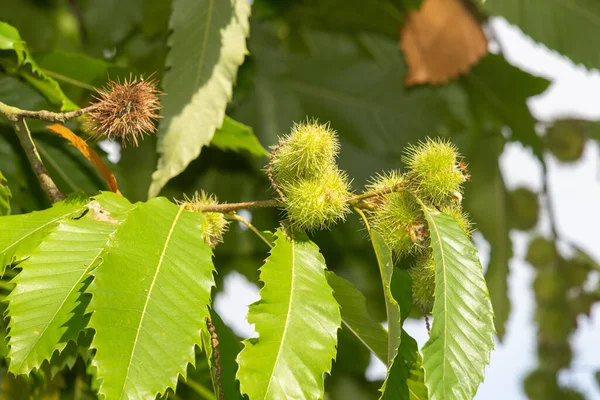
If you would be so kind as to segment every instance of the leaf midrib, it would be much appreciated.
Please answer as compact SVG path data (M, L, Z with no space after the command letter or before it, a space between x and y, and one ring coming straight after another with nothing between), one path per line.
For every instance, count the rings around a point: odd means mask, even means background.
M447 318L447 287L446 270L446 266L444 252L443 247L441 241L441 236L439 232L438 226L435 220L432 216L430 212L424 211L429 215L429 219L435 231L436 235L436 240L438 243L440 249L442 266L443 266L443 283L444 295L444 311L442 319L443 327L443 352L442 373L442 381L446 381L446 370L447 360L446 356L447 348L447 327L448 325L446 320Z
M192 89L194 90L198 86L203 69L204 65L204 61L206 54L207 43L209 34L209 31L212 24L214 3L214 0L208 0L209 4L207 12L208 17L206 23L204 36L201 50L200 59L198 66L198 68Z
M148 294L142 311L133 346L125 377L119 398L122 399L125 392L125 386L129 378L129 374L139 337L147 309L156 281L158 275L162 266L164 257L174 230L184 209L183 207L179 207L167 236L153 279L148 290Z
M269 393L270 387L274 377L283 347L283 343L285 343L285 339L287 335L287 331L289 326L289 323L294 295L295 273L295 240L290 240L291 243L292 253L291 283L290 288L290 295L287 313L286 314L286 319L282 336L277 354L271 375L269 381L268 385L265 391L265 398L267 398L267 394Z

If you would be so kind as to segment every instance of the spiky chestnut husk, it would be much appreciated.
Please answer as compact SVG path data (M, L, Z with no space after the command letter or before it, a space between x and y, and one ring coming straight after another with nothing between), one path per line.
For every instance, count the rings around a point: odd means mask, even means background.
M430 313L433 306L435 294L435 265L433 257L429 250L427 253L419 257L415 266L410 269L409 272L412 278L412 291L413 303L425 313Z
M469 219L467 214L463 210L459 203L454 203L442 208L441 211L451 217L460 227L464 231L467 236L471 236L473 230L471 221Z
M401 257L411 253L415 253L426 248L425 243L427 236L427 229L423 214L420 206L409 192L405 191L400 191L387 194L379 197L380 204L370 213L371 226L381 234L387 245L397 257Z
M302 231L315 231L329 228L333 224L344 219L350 210L346 201L350 194L350 185L346 174L333 166L319 174L318 178L297 180L282 187L286 197L285 208L292 228Z
M466 167L459 166L458 160L460 156L454 145L441 139L428 139L424 142L420 142L417 146L409 146L403 158L408 170L407 175L410 188L424 201L437 206L443 206L453 201L457 192L460 196L462 192L462 183L468 179L462 172Z
M211 248L215 248L218 243L222 242L223 236L229 224L229 222L222 213L210 212L202 212L202 207L219 204L215 195L209 195L202 191L201 193L195 192L194 196L191 199L184 195L184 201L178 201L177 203L185 209L189 211L200 213L204 216L205 222L202 226L203 237L205 241Z
M156 132L155 120L162 117L157 113L161 108L159 97L162 93L157 88L156 81L133 78L131 77L122 81L109 81L108 88L98 89L96 95L96 107L89 112L84 124L84 129L89 132L97 139L118 139L124 144L130 143L137 146L140 139L146 134L150 134Z
M364 200L368 204L374 208L380 206L388 194L405 186L405 181L402 173L396 170L377 174L366 186L366 191L370 192L379 191L383 191L387 192L377 196L374 196Z
M320 124L314 120L300 123L294 125L290 134L280 139L278 147L273 158L271 166L276 183L281 186L303 179L314 179L325 171L335 165L335 159L339 150L339 143L336 132L330 128L328 124Z
M555 243L541 237L536 237L531 240L526 255L526 261L537 268L545 268L550 266L560 258Z
M511 225L516 229L525 231L534 228L538 220L539 208L538 195L527 188L521 187L508 193L508 198L510 218Z

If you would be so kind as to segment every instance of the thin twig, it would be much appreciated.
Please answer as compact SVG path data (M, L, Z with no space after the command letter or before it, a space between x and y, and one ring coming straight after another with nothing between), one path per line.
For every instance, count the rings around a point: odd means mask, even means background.
M387 186L373 191L365 192L361 194L350 197L346 201L349 205L355 207L355 206L362 207L360 204L362 201L372 197L374 197L390 193L399 191L405 189L399 185L393 186Z
M36 111L23 110L16 107L10 106L4 103L0 102L0 114L2 114L10 121L14 123L25 118L32 118L44 121L56 123L64 123L71 119L78 117L93 110L98 107L98 103L92 105L85 108L69 112L61 113L52 112L44 110Z
M95 87L91 85L81 82L63 75L56 72L45 69L43 69L43 72L57 80L64 82L83 89L90 91L95 91Z
M227 214L228 218L235 220L242 223L248 227L251 230L262 240L271 248L273 248L274 247L272 243L267 239L264 236L258 229L247 220L244 218L238 215L238 214L233 213L231 214Z
M24 119L21 118L13 122L15 130L27 157L39 181L42 188L53 203L65 199L65 196L60 191L48 173L43 163L39 153L31 136L31 134Z
M207 323L211 337L211 342L213 349L214 360L215 366L215 379L219 392L218 396L219 400L223 400L223 390L221 380L221 375L220 356L218 336L215 329L211 319L207 317Z
M363 211L359 208L355 206L353 208L355 212L359 214L363 220L368 233L371 234L370 227L368 220L366 216Z
M198 211L205 212L211 212L230 213L242 209L265 208L272 208L283 207L284 205L283 203L277 200L265 200L261 201L253 201L237 203L227 203L211 205L202 206L198 207Z
M556 225L556 216L552 204L551 197L549 191L549 182L548 171L546 163L542 159L543 175L543 186L542 190L546 199L548 214L550 222L551 231L553 239L558 239L558 231Z
M428 335L430 336L431 334L431 328L428 315L426 314L428 313L424 313L425 323Z

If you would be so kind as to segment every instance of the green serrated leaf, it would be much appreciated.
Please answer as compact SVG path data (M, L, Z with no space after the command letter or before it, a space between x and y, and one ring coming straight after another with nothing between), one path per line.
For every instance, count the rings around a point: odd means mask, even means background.
M23 270L11 281L16 285L7 298L9 305L7 311L9 318L9 371L15 374L27 374L41 366L44 360L50 360L55 351L62 352L70 341L75 341L87 324L88 317L84 316L88 300L80 298L84 283L91 271L101 263L101 256L108 242L110 236L117 228L131 206L123 197L108 192L98 196L87 205L88 212L79 219L65 218L46 236L36 250L23 262L18 266Z
M450 216L422 207L428 224L436 270L435 302L433 308L433 323L430 337L423 349L423 364L426 385L432 400L443 399L472 400L483 378L485 366L489 364L490 353L494 347L493 311L478 255L477 250L460 226Z
M10 50L14 51L16 58L16 63L8 59L2 59L0 62L4 67L8 73L19 75L26 80L48 99L52 104L59 105L62 111L66 111L78 109L79 107L67 98L56 81L45 73L38 65L32 57L25 42L21 38L17 29L5 22L0 22L0 50Z
M68 199L61 202L55 203L52 208L45 210L22 215L15 215L0 217L0 272L4 272L4 268L14 262L19 262L29 256L37 247L45 235L53 230L62 219L74 217L81 215L85 209L85 202L80 199Z
M269 152L262 146L250 127L240 123L226 116L222 125L222 127L216 130L210 144L222 150L229 150L238 152L246 150L256 157L264 157L269 155Z
M261 269L260 279L265 283L260 292L261 299L249 307L248 321L254 324L260 338L245 340L243 349L237 357L239 368L237 375L242 393L248 394L250 400L261 399L280 399L289 398L322 399L324 395L324 374L331 370L331 364L336 354L337 332L341 324L340 310L325 276L325 262L316 245L309 241L288 240L280 229L276 233L277 239L268 259Z
M187 364L195 361L194 346L201 345L200 333L208 316L211 289L214 285L212 252L202 238L201 225L204 221L201 215L186 211L164 198L158 198L138 205L112 236L108 246L101 256L104 262L93 271L94 279L87 291L93 295L87 310L93 313L88 326L96 331L91 347L97 350L92 363L100 383L99 394L109 399L142 399L153 398L159 393L164 394L167 388L175 388L179 374L185 378Z
M156 196L169 180L183 171L191 161L198 157L202 147L209 144L216 130L222 123L225 116L225 108L232 95L232 89L238 68L242 63L247 53L246 43L249 27L248 19L250 12L250 4L244 0L174 0L170 24L170 28L173 32L169 39L170 50L166 62L167 70L163 79L163 89L167 94L162 102L164 108L159 128L158 152L161 154L149 193L150 197Z
M10 200L12 198L12 194L9 187L7 185L7 180L0 170L0 216L10 214L11 211Z
M388 325L388 339L387 362L388 368L396 355L401 342L401 333L402 329L401 318L401 310L399 305L392 293L391 288L394 271L392 252L386 244L381 234L374 230L370 230L371 239L378 263L382 280L384 292Z
M488 13L506 18L509 22L518 26L525 34L570 58L576 64L582 63L589 68L600 68L600 55L594 50L589 38L600 36L600 3L595 0L532 0L525 2L514 0L491 0L486 2L483 8Z
M329 270L326 275L328 283L332 287L336 301L340 304L342 321L344 327L351 331L366 347L384 363L387 363L387 350L388 342L387 333L381 324L373 320L369 314L366 305L366 300L363 294L350 282L336 275Z

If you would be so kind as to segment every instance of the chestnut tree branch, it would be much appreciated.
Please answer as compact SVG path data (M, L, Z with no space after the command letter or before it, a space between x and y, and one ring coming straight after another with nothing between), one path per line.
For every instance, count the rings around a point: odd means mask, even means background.
M64 123L71 119L78 117L91 111L96 108L98 103L92 105L78 110L62 113L58 113L44 110L36 111L23 110L0 102L0 114L5 116L10 122L14 123L18 120L26 118L32 118L47 122L60 123Z
M17 135L24 150L28 160L38 179L42 188L53 203L65 199L65 196L60 191L48 173L43 163L39 153L31 136L28 126L23 118L20 118L13 122L14 128Z
M208 205L199 207L198 210L202 212L209 212L230 213L242 209L269 208L281 208L285 207L285 203L278 200L261 200L259 201L253 201L237 203L227 203L212 205ZM365 192L361 194L352 196L346 199L346 203L353 208L364 209L368 209L371 207L364 202L364 200L389 193L403 190L405 189L399 185L381 188L376 190Z

